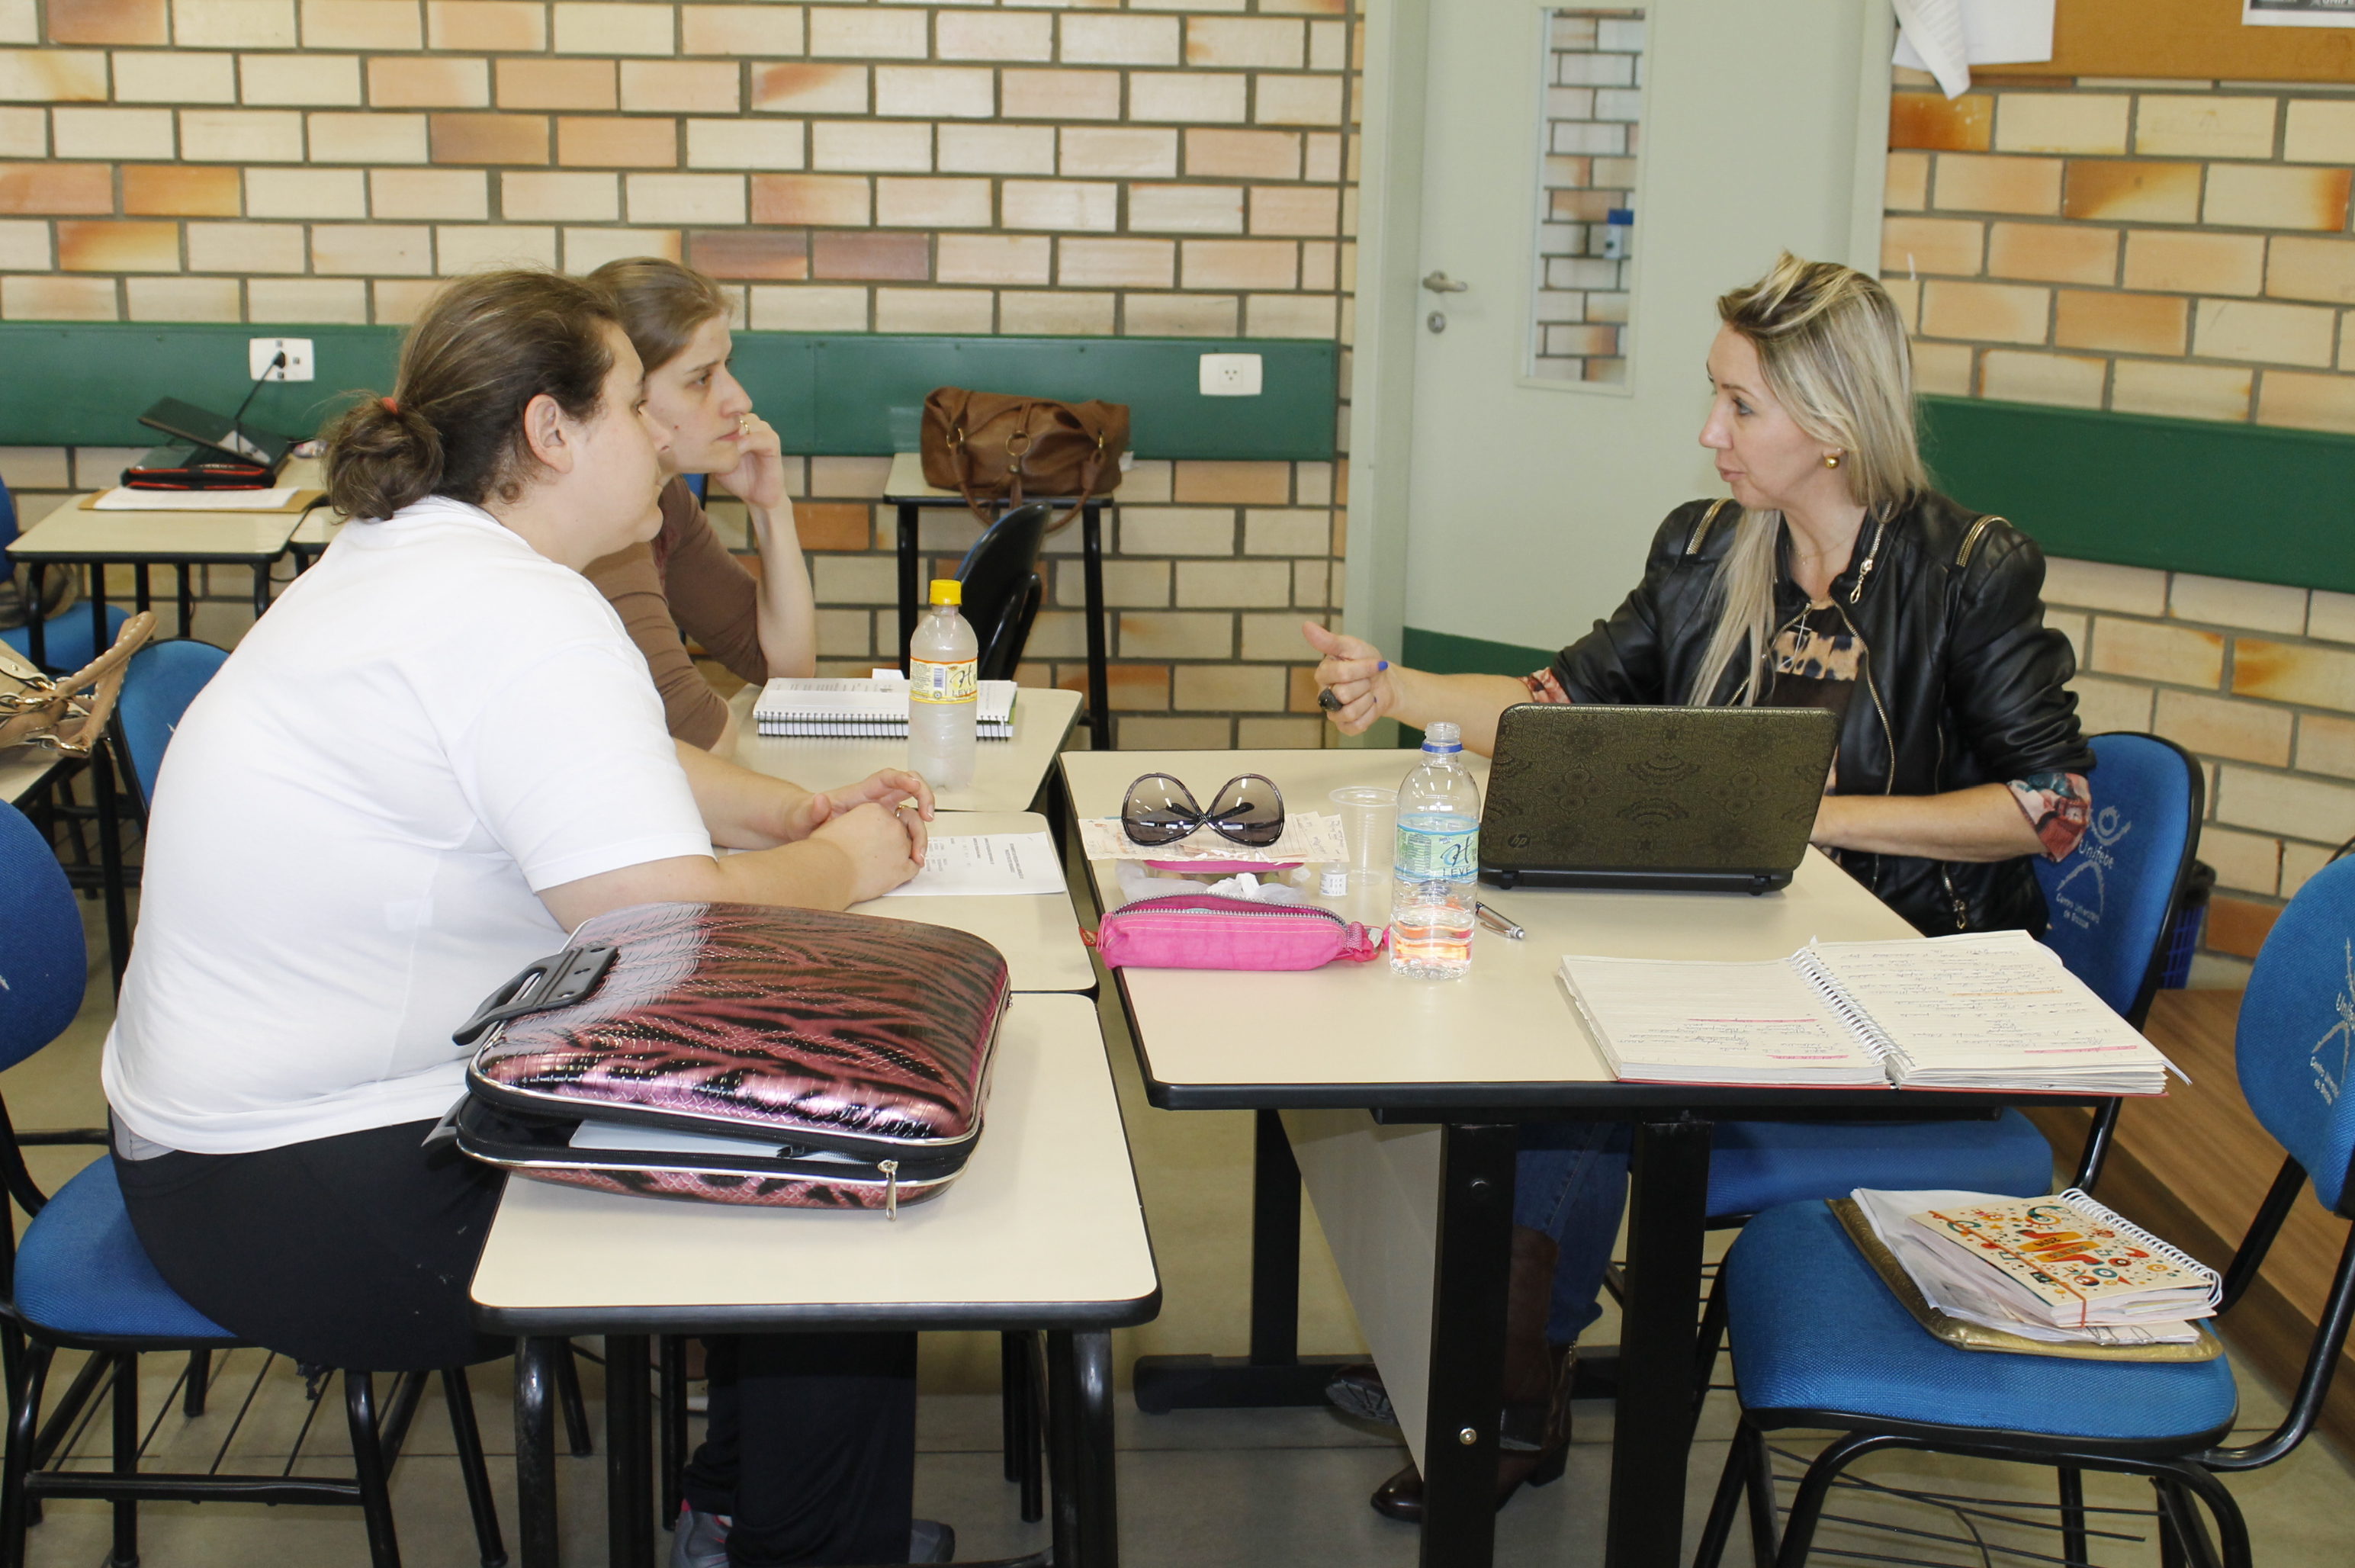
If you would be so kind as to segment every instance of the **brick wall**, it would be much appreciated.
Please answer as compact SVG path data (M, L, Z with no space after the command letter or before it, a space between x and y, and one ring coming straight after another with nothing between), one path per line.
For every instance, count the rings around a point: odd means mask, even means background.
M1892 112L1882 274L1915 332L1915 361L1924 392L2355 432L2355 239L2349 234L2355 155L2355 91L2199 81L1988 80L1950 103L1920 74L1900 70ZM2220 877L2207 937L2209 975L2223 980L2257 949L2278 908L2355 828L2355 595L2055 560L2046 592L2051 618L2074 642L2083 673L2077 686L2089 730L2151 730L2192 749L2207 765L2210 809L2200 853Z
M632 0L0 0L0 319L406 323L447 275L512 261L584 271L617 255L666 253L724 279L753 329L1341 338L1350 334L1357 26L1347 0L1186 0L1172 5L675 4ZM1318 743L1297 635L1275 637L1273 621L1337 611L1345 465L1141 463L1123 487L1107 571L1122 744ZM888 519L875 516L884 464L817 455L798 475L828 663L857 668L892 651ZM0 460L31 521L69 487L109 483L123 453L16 449ZM1078 617L1042 616L1027 679L1077 681ZM207 609L208 634L234 636L237 611L231 598ZM926 543L959 549L971 530L928 521ZM1059 558L1056 605L1078 602Z

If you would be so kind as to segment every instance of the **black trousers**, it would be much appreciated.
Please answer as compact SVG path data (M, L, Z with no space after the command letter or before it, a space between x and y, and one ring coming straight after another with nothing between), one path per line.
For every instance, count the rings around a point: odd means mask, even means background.
M430 1153L420 1146L434 1123L420 1121L232 1156L173 1152L141 1161L114 1157L133 1228L164 1279L197 1309L241 1338L313 1366L379 1371L430 1370L484 1361L510 1354L512 1341L477 1333L470 1317L470 1282L503 1189L504 1176L445 1146Z
M730 1568L785 1568L789 1565L900 1563L909 1555L914 1466L916 1336L912 1333L878 1332L707 1338L709 1395L708 1435L686 1470L685 1495L698 1512L732 1515L728 1541Z

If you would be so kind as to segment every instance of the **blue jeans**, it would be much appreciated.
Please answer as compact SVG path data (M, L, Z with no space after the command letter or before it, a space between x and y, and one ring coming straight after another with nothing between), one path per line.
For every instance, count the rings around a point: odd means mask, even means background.
M1513 1221L1552 1236L1561 1249L1546 1338L1555 1345L1569 1345L1601 1315L1599 1297L1625 1201L1632 1132L1627 1123L1567 1122L1521 1125Z

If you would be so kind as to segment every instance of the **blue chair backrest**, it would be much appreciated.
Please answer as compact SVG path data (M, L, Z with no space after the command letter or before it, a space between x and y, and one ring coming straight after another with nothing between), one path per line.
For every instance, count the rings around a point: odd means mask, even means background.
M709 475L702 474L691 474L684 476L687 486L699 504L709 500Z
M152 805L156 780L169 740L188 705L229 656L224 650L201 641L176 639L152 644L133 656L127 667L118 700L117 715L143 811Z
M2032 863L2047 903L2050 923L2044 940L2089 987L2139 1028L2157 980L2155 958L2168 933L2173 904L2194 848L2202 805L2202 776L2196 762L2173 743L2147 734L2121 732L2094 736L2090 742L2098 761L2090 779L2093 815L2077 848L2057 863L2038 856Z
M0 1069L12 1068L56 1039L76 1018L87 987L89 959L79 908L65 874L45 837L14 806L0 802Z
M0 550L17 539L19 528L16 508L12 496L4 480L0 480ZM9 563L0 563L0 575L4 575Z
M2260 950L2239 1015L2236 1046L2238 1077L2245 1098L2262 1124L2309 1174L2320 1201L2338 1212L2347 1197L2350 1154L2355 1154L2355 1096L2349 1093L2355 1069L2355 858L2329 864L2306 882L2275 923Z

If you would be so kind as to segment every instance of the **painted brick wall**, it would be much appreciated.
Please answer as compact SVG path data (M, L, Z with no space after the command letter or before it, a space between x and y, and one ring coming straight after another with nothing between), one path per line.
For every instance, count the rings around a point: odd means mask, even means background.
M0 0L0 319L405 323L447 275L513 261L584 271L617 255L666 253L726 279L754 329L1341 338L1350 334L1357 26L1348 0L1183 0L1174 5L681 4L666 0ZM1336 611L1346 464L1141 464L1123 487L1107 568L1123 745L1318 744L1298 637L1273 624ZM828 664L855 668L892 651L888 519L875 516L883 464L815 454L797 475ZM123 453L18 449L0 458L31 519L69 487L109 483ZM1026 679L1077 682L1078 616L1042 616ZM227 580L203 629L233 637L242 584ZM927 547L960 550L971 528L928 521ZM1060 571L1054 603L1077 603Z
M1923 391L2332 431L2355 431L2355 237L2350 236L2350 183L2355 183L2355 89L2173 80L1980 80L1951 103L1921 74L1900 70L1891 114L1882 274L1911 325ZM2046 592L2051 621L2072 636L2083 671L2077 688L2089 730L2149 730L2182 743L2207 764L2210 808L2201 853L2220 877L2207 937L2209 976L2222 980L2254 953L2283 901L2355 830L2355 595L2055 560Z

